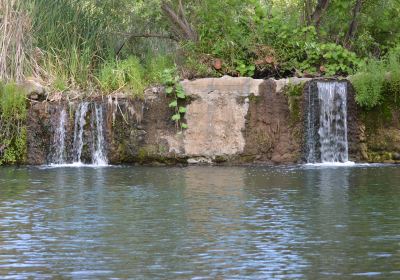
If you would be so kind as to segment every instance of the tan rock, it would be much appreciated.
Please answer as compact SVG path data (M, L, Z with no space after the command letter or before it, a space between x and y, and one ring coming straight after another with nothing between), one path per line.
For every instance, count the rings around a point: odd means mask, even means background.
M258 95L259 85L264 81L261 79L254 79L247 77L236 77L224 76L221 78L207 78L190 81L188 80L182 81L181 83L186 93L190 96L197 96L204 97L208 94L212 92L219 92L219 94L228 94L234 96L247 96L251 94Z
M44 82L39 79L31 77L30 77L21 83L21 87L25 90L28 96L33 96L35 95L39 97L45 95L46 91L46 89L44 85Z
M187 107L187 112L185 116L188 128L185 132L184 143L184 149L187 156L199 156L212 157L222 155L234 155L242 152L245 145L245 141L242 132L245 127L245 119L249 105L249 101L246 97L252 94L258 96L259 86L263 81L249 78L234 78L225 76L221 78L210 78L191 81L183 81L182 84L187 95L195 98Z

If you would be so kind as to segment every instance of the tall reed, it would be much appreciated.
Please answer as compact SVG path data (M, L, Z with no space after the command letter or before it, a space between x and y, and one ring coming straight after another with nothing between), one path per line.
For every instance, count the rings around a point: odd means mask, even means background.
M31 50L31 36L30 38L31 25L30 20L25 10L23 9L21 0L0 0L0 80L7 81L13 80L16 81L20 81L24 79L24 75L27 71L29 65L28 60L28 54Z
M105 55L107 47L106 42L107 38L104 34L105 24L96 13L96 7L88 4L90 2L75 0L54 0L50 1L36 0L25 0L29 5L32 21L34 36L35 40L34 43L41 51L43 55L41 59L40 63L48 74L50 79L64 79L66 83L75 86L86 86L90 80L93 70L99 62Z

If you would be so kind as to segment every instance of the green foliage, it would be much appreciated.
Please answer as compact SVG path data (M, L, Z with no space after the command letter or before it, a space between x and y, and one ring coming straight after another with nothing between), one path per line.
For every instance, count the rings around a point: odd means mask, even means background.
M145 75L146 79L149 84L157 84L161 83L161 79L163 78L163 74L165 69L170 69L174 67L174 65L172 57L164 55L155 55L157 56L152 56L147 60L145 65L146 71Z
M195 78L214 77L218 77L222 75L216 71L212 66L212 62L210 57L196 53L190 52L186 58L184 64L180 68L180 76L190 79Z
M10 83L6 85L0 85L0 165L5 164L12 164L24 162L26 155L26 141L27 137L25 120L27 116L25 92L15 84Z
M248 76L250 77L254 75L255 67L255 65L246 65L246 63L242 61L238 61L237 64L236 70L239 72L240 76Z
M283 91L285 94L286 95L290 97L297 97L302 96L304 87L304 83L293 83L289 81L289 84L288 84L284 87Z
M84 5L82 1L74 0L55 0L51 1L35 0L25 0L32 22L32 27L34 35L34 43L40 51L37 55L36 61L41 65L45 76L50 76L51 81L56 81L55 88L60 85L59 80L65 81L70 85L77 87L85 87L90 83L93 66L99 62L99 58L105 57L108 51L107 46L108 37L104 33L107 23L103 21L97 10L92 8L90 4Z
M170 54L178 64L180 76L189 78L224 75L260 77L285 77L294 75L317 76L351 75L359 67L360 61L370 57L381 60L400 39L400 23L397 19L400 9L399 0L363 1L357 16L352 15L358 1L337 0L329 2L326 10L321 13L321 20L315 23L311 18L318 6L317 1L283 0L270 1L246 0L163 1L159 0L140 1L120 0L18 0L19 8L26 19L23 30L26 36L22 45L30 48L23 51L30 64L23 71L38 75L51 84L56 91L63 91L72 87L84 88L93 86L100 72L107 76L120 66L115 62L115 56L122 62L133 56L139 58L146 70L143 78L149 83L158 83L163 69L171 68L172 60L164 54ZM169 3L183 23L189 25L197 35L198 40L189 41L178 35L182 30L171 22L161 8L163 2ZM127 82L122 78L109 79L113 85L101 87L109 91ZM222 61L221 66L214 65L215 60ZM353 20L357 28L351 30ZM17 59L11 59L13 64L18 64ZM180 12L179 3L184 7Z
M385 67L383 62L375 60L371 60L362 66L359 71L355 75L351 77L351 81L355 89L356 93L356 100L359 105L363 107L369 108L369 109L379 104L382 100L382 91L383 85L385 78Z
M172 97L172 102L170 102L168 106L174 109L174 113L171 119L176 123L176 127L180 129L180 130L188 128L187 124L182 121L183 117L187 110L187 109L184 105L185 101L187 97L182 86L179 82L180 78L177 74L176 68L171 68L163 70L162 81L163 85L166 87L165 90L168 96Z
M388 80L385 86L386 94L392 96L393 104L400 108L400 44L389 51L386 57L386 70L388 74Z
M1 116L2 120L25 120L26 116L26 105L25 92L15 84L11 83L0 87L0 102Z
M353 69L359 65L360 61L357 57L355 53L349 51L343 47L339 45L332 43L326 44L307 44L303 47L306 53L307 59L300 63L299 64L298 68L303 71L306 71L310 73L317 73L319 70L328 76L333 76L337 74L347 75L353 73Z
M289 82L284 88L283 91L287 98L289 110L290 112L290 120L292 125L297 124L301 118L301 98L303 94L304 84L305 83L299 83L297 84Z
M370 109L380 104L385 98L391 100L393 105L400 106L400 47L397 46L391 49L385 57L381 60L372 59L368 60L361 66L356 74L350 78L356 91L356 101L362 106L368 109Z
M121 90L126 89L133 93L134 95L139 96L143 96L144 90L147 85L145 78L145 70L141 64L138 58L132 56L127 59L119 61L120 60L115 60L104 64L97 77L101 88L104 92L109 93Z

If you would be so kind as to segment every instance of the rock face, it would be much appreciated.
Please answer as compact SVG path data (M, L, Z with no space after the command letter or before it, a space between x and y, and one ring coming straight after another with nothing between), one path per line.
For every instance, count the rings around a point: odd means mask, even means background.
M301 133L301 118L293 122L292 117L288 104L288 96L284 94L284 86L290 81L286 80L275 81L273 80L267 80L260 83L258 95L250 96L251 100L247 117L247 125L244 132L246 144L246 148L244 153L245 159L250 162L256 161L280 164L285 163L296 163L301 161L301 146L303 141Z
M118 96L98 97L87 101L97 103L105 103L105 122L104 126L106 147L109 162L113 164L131 163L150 164L195 164L226 163L233 164L254 163L285 164L304 162L304 119L303 88L310 79L297 79L267 80L244 78L223 77L202 79L191 81L183 80L182 85L188 97L185 120L189 127L180 134L171 118L173 111L168 105L171 101L162 88L151 88L146 91L144 100L133 99L123 95ZM55 120L61 106L68 106L69 120L67 127L68 139L65 146L71 147L75 109L78 101L74 101L67 104L62 100L55 102L33 102L30 107L28 126L28 164L42 164L50 162L48 155L51 151ZM351 121L351 131L357 131L349 135L351 142L351 158L359 158L361 143L356 109L349 117ZM288 94L288 88L296 84L300 91L295 95ZM87 134L91 134L89 125Z
M193 100L187 107L186 120L189 128L184 132L183 149L187 157L205 157L211 159L218 157L231 156L239 155L244 151L245 143L243 132L245 129L246 116L249 108L249 96L252 95L258 96L263 80L254 80L250 78L231 78L226 77L219 79L214 78L197 80L192 82L186 81L182 83L185 91Z

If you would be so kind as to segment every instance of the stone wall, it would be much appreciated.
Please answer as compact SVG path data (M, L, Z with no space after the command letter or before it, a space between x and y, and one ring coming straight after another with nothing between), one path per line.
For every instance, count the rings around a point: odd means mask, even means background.
M146 90L144 100L133 99L121 94L104 97L99 96L86 101L105 103L106 110L105 124L108 160L113 164L185 164L189 163L244 164L251 163L290 164L304 162L304 117L305 113L304 92L315 82L308 79L298 79L266 80L247 78L221 77L223 78L210 78L181 82L188 97L187 112L184 118L189 127L180 133L171 119L174 110L167 106L171 100L159 86ZM67 146L71 146L73 127L74 111L79 101L67 101L61 98L55 101L31 101L28 124L28 164L44 164L49 162L48 154L51 152L52 136L56 119L62 106L67 106L69 115ZM393 125L388 128L380 127L379 140L371 141L373 138L360 117L360 110L354 101L354 91L349 83L349 100L348 115L350 160L365 161L371 160L371 155L381 148L386 149L393 155L399 151L399 129ZM305 86L296 97L286 93L289 86L294 84Z

